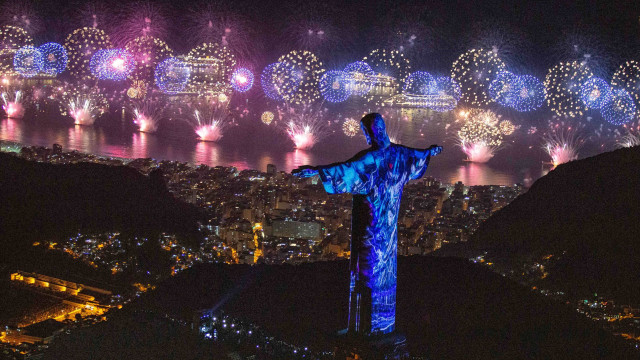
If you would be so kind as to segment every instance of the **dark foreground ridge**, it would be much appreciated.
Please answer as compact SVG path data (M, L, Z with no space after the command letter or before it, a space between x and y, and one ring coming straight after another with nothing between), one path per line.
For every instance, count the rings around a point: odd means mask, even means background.
M582 294L605 292L622 301L637 303L640 298L640 274L637 270L640 265L640 153L640 147L621 149L561 165L534 183L527 193L523 194L483 223L470 242L477 249L487 250L493 255L507 259L524 258L538 258L547 254L552 254L561 258L550 271L549 284L560 284L559 287Z
M566 306L539 295L485 268L462 259L430 257L401 257L399 261L397 319L399 329L406 335L412 355L440 359L631 359L635 351ZM150 312L191 321L194 311L206 308L223 309L227 314L253 322L268 333L290 343L330 350L335 343L333 334L346 326L348 282L348 267L346 262L322 262L299 265L255 266L211 264L199 265L166 281L155 291L124 308L122 312ZM168 359L172 356L154 350L166 343L179 344L175 336L185 336L185 343L191 343L193 338L178 331L157 332L152 338L145 326L121 326L116 322L126 322L128 317L117 316L102 326L79 330L56 341L46 358L86 359L89 353L96 359L111 359L154 354L156 359ZM132 340L118 348L113 346L120 335L112 328L126 328ZM184 358L198 358L201 349L194 348L192 353L185 348Z
M16 269L44 271L48 274L56 275L55 269L33 269L29 267L30 261L24 258L26 253L32 253L31 246L32 242L52 241L78 233L122 232L134 236L145 236L151 238L163 231L190 237L196 236L197 222L201 217L199 210L174 198L168 191L159 171L146 176L127 166L112 166L90 163L82 163L66 165L55 165L24 160L7 153L0 153L0 243L2 247L0 262L15 264Z

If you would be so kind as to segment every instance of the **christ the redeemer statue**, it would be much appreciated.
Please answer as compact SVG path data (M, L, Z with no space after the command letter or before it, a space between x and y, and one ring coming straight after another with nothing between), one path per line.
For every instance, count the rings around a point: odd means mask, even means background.
M419 179L425 172L431 156L437 155L442 151L441 147L434 145L427 149L416 149L391 143L386 132L384 120L380 114L374 113L362 117L361 126L370 148L360 152L348 161L324 166L303 166L291 172L296 176L304 178L319 175L328 194L353 193L352 230L350 269L351 273L348 333L366 335L380 335L393 332L395 327L397 268L397 222L403 187L410 180Z

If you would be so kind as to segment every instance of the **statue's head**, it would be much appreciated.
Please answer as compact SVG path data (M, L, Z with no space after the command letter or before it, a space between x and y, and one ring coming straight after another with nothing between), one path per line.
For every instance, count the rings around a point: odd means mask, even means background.
M386 131L386 127L384 121L382 117L379 113L371 113L364 116L361 120L361 127L363 131L366 138L368 144L380 148L385 148L390 145L390 141Z

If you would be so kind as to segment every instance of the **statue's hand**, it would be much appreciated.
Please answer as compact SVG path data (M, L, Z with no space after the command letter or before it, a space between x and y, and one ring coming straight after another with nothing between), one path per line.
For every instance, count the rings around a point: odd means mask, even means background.
M292 171L292 175L301 178L305 178L312 177L319 174L317 168L310 166L302 166Z
M433 145L429 147L430 154L431 156L435 156L441 153L443 149L441 146L435 145Z

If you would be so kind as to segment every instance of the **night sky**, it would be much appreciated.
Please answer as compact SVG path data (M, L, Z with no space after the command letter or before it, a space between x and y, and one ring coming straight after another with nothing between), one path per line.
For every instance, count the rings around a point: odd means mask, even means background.
M178 52L187 52L193 45L193 17L207 7L233 21L242 23L249 50L245 60L259 68L275 60L280 55L296 48L307 48L317 53L328 67L339 66L361 58L374 48L399 46L404 33L404 39L416 34L413 47L406 51L415 69L446 73L459 54L472 47L497 45L502 58L510 68L542 76L555 62L582 57L586 52L597 62L598 72L609 75L622 61L635 58L640 48L639 20L640 12L636 1L460 1L456 2L388 1L289 1L283 2L275 0L259 1L238 0L213 3L156 1L128 5L141 8L150 4L166 18L167 43ZM41 18L35 37L37 42L52 41L64 42L65 35L81 25L91 26L91 13L97 13L99 25L113 35L122 30L119 20L129 7L114 1L104 3L77 2L71 6L65 1L34 2L33 14ZM308 43L308 29L318 29L324 32L323 41Z

